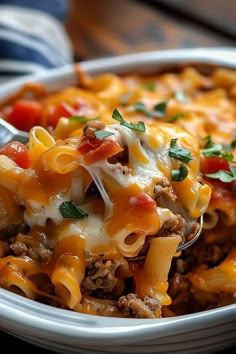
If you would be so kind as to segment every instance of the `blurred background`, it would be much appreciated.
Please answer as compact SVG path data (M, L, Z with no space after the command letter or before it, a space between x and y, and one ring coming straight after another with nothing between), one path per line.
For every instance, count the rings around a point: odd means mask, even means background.
M72 43L76 60L130 53L142 51L177 48L226 46L235 47L236 43L236 0L155 0L151 1L119 0L114 1L104 0L95 1L91 0L70 0L68 15L65 26Z
M33 73L46 68L58 67L71 62L144 51L178 48L209 47L235 47L236 43L236 0L148 0L144 1L138 0L44 0L0 0L0 81L5 81L16 76Z

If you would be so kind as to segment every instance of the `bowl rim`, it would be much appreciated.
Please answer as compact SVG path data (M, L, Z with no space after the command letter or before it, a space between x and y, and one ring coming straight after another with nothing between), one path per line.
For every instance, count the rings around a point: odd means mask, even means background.
M180 316L152 319L118 318L92 315L74 312L69 310L57 308L28 299L4 289L0 289L0 310L1 322L0 327L5 323L13 323L14 329L22 331L22 327L29 332L40 331L40 336L44 333L52 336L65 335L70 338L77 338L81 344L89 344L93 339L93 345L98 344L107 345L111 342L119 345L122 338L122 344L128 343L133 341L137 342L155 338L161 339L173 334L191 333L206 328L215 328L222 325L227 326L235 323L236 313L236 304L229 305L219 308Z
M219 308L191 314L157 319L134 319L107 317L84 314L52 307L23 297L0 288L0 310L1 322L0 327L4 330L10 327L21 332L23 327L30 331L40 330L40 333L46 333L52 336L61 334L62 338L65 333L67 337L76 338L82 343L89 344L93 339L93 345L98 344L109 345L110 342L119 344L122 338L122 344L134 340L138 342L144 339L153 339L154 335L163 338L175 333L176 334L188 331L193 332L205 327L234 323L236 316L236 304L229 305ZM108 57L80 62L81 67L91 74L96 74L109 71L116 73L128 72L134 70L140 71L144 68L160 68L170 67L177 64L208 64L214 66L222 66L236 69L236 48L222 47L220 48L203 48L173 49L134 53L132 54ZM61 88L68 84L76 84L74 64L31 75L25 76L1 85L0 90L0 97L4 98L18 90L26 82L39 82L44 84L50 89Z
M232 47L213 47L209 48L201 47L195 48L159 50L140 52L129 54L113 56L82 61L78 63L84 70L93 75L109 71L116 73L144 70L144 64L147 71L153 67L165 68L172 67L177 64L185 65L188 64L207 64L213 66L221 66L231 68L236 68L236 48ZM47 69L40 71L39 73L27 75L13 79L8 82L1 84L0 89L0 97L4 98L18 89L26 82L38 82L48 85L50 90L50 83L62 80L64 86L68 82L76 84L77 82L77 78L75 78L75 64L68 64L62 67L54 68L49 70Z

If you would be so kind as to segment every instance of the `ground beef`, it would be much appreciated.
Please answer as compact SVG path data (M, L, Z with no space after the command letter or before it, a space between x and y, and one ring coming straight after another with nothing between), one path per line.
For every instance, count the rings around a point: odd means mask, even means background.
M214 266L218 265L225 257L229 250L230 246L230 242L226 242L225 244L206 244L203 242L199 242L189 249L186 249L183 255L187 261L188 259L189 261L189 265L191 264L190 263L196 267L202 264L206 264L211 267ZM193 270L189 268L188 270Z
M207 245L204 249L201 250L204 252L201 252L202 263L207 263L211 262L213 264L218 264L224 257L224 253L223 248L216 244L209 244L211 245Z
M232 188L231 186L232 190L233 197L236 197L236 181L232 181L234 182L230 182L232 183Z
M43 265L48 264L51 260L53 252L50 249L48 245L48 241L47 237L43 234L42 233L38 233L34 235L26 235L22 233L20 233L15 237L11 238L11 242L10 248L14 253L17 256L27 256L31 258L35 261L38 262Z
M160 313L161 307L161 303L156 299L145 296L143 300L139 298L138 298L136 294L130 293L130 294L123 296L121 296L118 300L118 306L120 310L124 313L125 317L144 318L157 318L156 314Z
M86 269L86 273L81 286L82 292L87 295L91 295L95 293L98 296L102 297L102 293L103 294L111 293L117 284L118 278L116 275L116 271L121 264L121 260L95 260L91 259Z
M195 237L199 230L200 226L200 224L196 222L197 223L193 223L191 226L191 229L189 233L186 237L186 241L190 241L191 240Z
M169 285L168 294L172 297L170 298L175 298L179 297L179 296L183 298L181 302L185 301L185 299L189 297L188 296L190 290L191 284L187 277L179 273L175 273L169 281Z
M106 124L104 122L97 120L91 120L84 125L83 129L84 135L91 137L95 137L95 132L99 130L104 130L106 128Z
M209 244L211 245L207 245L204 249L201 250L203 251L201 257L202 255L202 263L209 263L209 262L214 265L216 265L220 263L225 257L226 253L227 255L228 248L227 250L223 247L225 246L214 244Z
M178 273L183 274L186 272L185 261L183 259L179 258L180 259L176 259L176 269Z
M12 224L8 226L7 232L9 236L11 236L15 235L19 233L25 233L27 229L27 226L22 222L15 222L17 223L12 223Z
M173 258L170 273L171 277L175 273L179 273L179 275L187 274L189 272L193 271L201 265L205 265L207 267L213 267L218 265L225 257L231 245L227 244L222 245L212 244L206 244L202 242L197 242L192 246L181 252L181 256L177 258Z
M177 214L178 215L172 214L170 218L163 223L162 227L158 233L158 236L174 236L178 235L184 238L185 229L186 225L186 221L185 220L181 215Z
M129 152L128 147L129 146L126 145L122 146L123 150L116 154L108 158L109 165L110 164L116 165L116 168L114 165L114 168L120 170L121 168L121 166L127 166L127 165L129 162Z
M1 241L1 236L0 238L0 258L2 258L8 255L9 251L9 246L7 242L2 240Z
M28 248L25 244L20 241L15 241L10 247L12 251L13 251L16 256L26 256L28 252Z
M132 170L132 169L125 165L122 165L122 164L118 162L116 163L111 167L113 171L120 171L123 175L127 175L131 174Z
M164 177L163 178L158 184L157 183L154 189L154 197L156 201L159 199L167 199L173 201L175 201L177 198L176 194L168 179Z
M195 297L192 290L192 285L189 279L188 280L188 275L183 275L176 272L169 280L168 294L172 300L172 302L169 308L172 311L177 315L180 315L197 311L201 309L201 305Z
M216 306L209 306L208 309L217 307L221 307L236 303L236 292L232 293L234 294L228 294L223 292L218 294L217 293L218 297L217 301L215 305Z

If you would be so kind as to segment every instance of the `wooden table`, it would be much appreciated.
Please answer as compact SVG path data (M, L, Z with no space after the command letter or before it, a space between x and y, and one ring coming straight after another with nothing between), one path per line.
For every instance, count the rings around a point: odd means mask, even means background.
M236 0L160 0L146 1L118 0L114 1L108 0L71 0L69 15L65 27L72 43L75 61L137 52L142 51L178 48L205 47L227 46L236 47ZM27 353L37 349L33 346L0 331L0 341L7 344L7 351L12 352L16 346L17 351ZM40 354L48 354L53 353L46 350L40 349Z
M113 1L109 0L74 0L70 2L71 6L70 14L66 23L66 27L73 45L75 56L75 60L95 58L119 54L126 54L140 51L157 50L176 48L203 47L226 46L236 47L236 0L198 0L194 1L186 0L161 0L145 1L117 0Z

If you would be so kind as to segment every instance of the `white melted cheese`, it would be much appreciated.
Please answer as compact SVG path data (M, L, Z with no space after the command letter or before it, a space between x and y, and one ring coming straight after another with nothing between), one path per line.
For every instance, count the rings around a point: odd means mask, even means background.
M59 230L57 238L57 242L69 237L77 235L81 238L82 237L85 241L85 251L89 251L98 245L105 245L110 243L111 239L105 230L104 225L104 220L102 215L99 215L92 212L88 203L82 206L84 211L88 213L88 217L83 218L78 220L74 219L71 223L63 226L63 233Z
M161 179L164 175L157 167L159 161L171 168L170 158L168 155L168 147L164 146L164 141L161 135L157 136L159 146L162 146L156 151L147 140L151 133L147 131L147 132L143 134L129 128L119 125L110 125L107 130L115 134L108 139L115 141L123 147L127 146L129 153L129 163L132 167L132 173L125 175L118 170L120 169L115 169L114 166L105 161L101 163L100 161L92 166L84 167L88 169L89 173L93 176L96 175L96 179L101 186L97 186L101 193L103 188L100 176L99 170L102 170L115 179L119 185L125 188L134 183L138 184L143 189L150 184L152 179L155 178ZM131 147L134 143L143 156L147 159L147 163L142 163L135 158L135 156L130 153ZM145 146L142 146L140 142L140 137L145 142ZM102 195L107 199L103 190ZM97 172L93 171L97 168Z
M64 198L60 195L56 195L55 197L50 200L48 205L43 205L40 203L33 200L31 200L27 201L27 207L25 211L24 216L25 223L29 225L31 227L38 225L43 227L49 219L55 223L55 224L59 224L63 221L63 217L60 212L59 207L63 201L68 200L67 198Z

